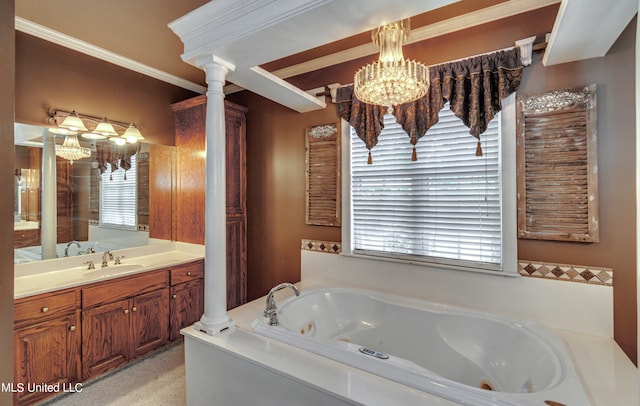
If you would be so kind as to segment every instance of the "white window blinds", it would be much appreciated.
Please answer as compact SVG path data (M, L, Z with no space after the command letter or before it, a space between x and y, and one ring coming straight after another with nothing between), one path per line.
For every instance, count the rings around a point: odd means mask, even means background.
M131 168L126 171L126 181L125 178L125 172L122 168L111 172L111 164L107 164L107 170L101 175L100 224L102 226L130 229L136 229L137 225L136 168L137 170L136 155L131 155Z
M367 149L351 128L352 226L352 244L354 252L403 258L407 259L495 270L501 269L501 253L500 116L495 117L490 123L488 130L481 135L483 156L475 156L477 139L471 136L461 121L446 106L440 113L440 120L417 144L417 161L410 161L412 149L409 138L391 115L385 115L385 126L376 146L372 151L373 165L367 165Z

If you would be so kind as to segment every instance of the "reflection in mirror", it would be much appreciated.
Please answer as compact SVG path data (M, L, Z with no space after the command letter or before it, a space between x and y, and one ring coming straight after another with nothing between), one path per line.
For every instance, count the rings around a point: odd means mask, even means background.
M48 131L41 127L15 123L14 230L14 264L42 260L42 192L45 187L43 179L50 178L55 184L56 196L56 257L73 256L145 245L149 244L149 163L150 151L149 144L139 143L134 149L129 168L129 161L123 162L114 158L110 152L112 148L121 148L107 141L81 141L82 146L91 148L91 157L71 162L60 157L55 157L56 177L43 177L43 138ZM56 143L62 143L62 137L56 137Z

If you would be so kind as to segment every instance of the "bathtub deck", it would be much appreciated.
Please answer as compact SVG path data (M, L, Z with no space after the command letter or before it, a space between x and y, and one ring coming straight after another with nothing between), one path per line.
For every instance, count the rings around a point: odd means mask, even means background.
M199 405L215 393L219 394L230 382L222 382L233 378L227 367L220 377L221 381L215 384L211 378L202 382L199 378L204 375L211 377L211 370L217 370L213 360L207 362L207 354L220 353L235 359L238 366L243 365L239 377L249 369L258 367L263 375L270 372L281 386L291 381L292 388L298 386L303 400L307 396L329 396L334 404L449 405L453 403L328 359L267 339L252 332L251 322L264 308L264 297L228 312L238 326L215 336L209 336L190 327L183 330L187 360L187 393L192 393L189 405ZM612 339L564 331L559 332L568 345L578 373L594 406L623 405L638 405L637 369ZM306 289L319 286L316 282L303 282L301 288ZM281 302L290 292L282 291L276 294L276 300ZM274 397L278 390L268 395L257 393L256 399L265 399L261 396ZM252 392L250 383L244 387L244 392Z

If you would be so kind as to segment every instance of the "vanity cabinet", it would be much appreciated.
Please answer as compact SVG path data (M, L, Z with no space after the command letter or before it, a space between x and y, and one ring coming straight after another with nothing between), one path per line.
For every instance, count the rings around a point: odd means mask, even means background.
M131 277L118 279L112 282L102 283L83 289L82 332L82 359L84 379L103 373L167 343L169 339L169 298L168 277L166 269Z
M200 319L204 312L204 261L198 261L193 263L183 265L170 270L170 340L174 340L179 338L181 329L193 324Z
M54 394L41 391L27 391L27 384L60 384L61 388L73 388L73 384L99 375L179 338L181 329L198 321L204 312L204 259L192 262L114 279L14 300L14 343L15 351L14 374L14 404L19 405L31 404Z
M40 230L38 227L37 229L23 230L15 230L13 236L14 234L14 248L30 247L31 246L40 245Z
M44 294L16 300L14 307L14 388L14 404L19 405L30 404L46 397L51 394L42 391L30 390L29 384L67 385L67 387L79 381L81 360L80 355L81 342L80 321L80 291L72 289L48 294Z

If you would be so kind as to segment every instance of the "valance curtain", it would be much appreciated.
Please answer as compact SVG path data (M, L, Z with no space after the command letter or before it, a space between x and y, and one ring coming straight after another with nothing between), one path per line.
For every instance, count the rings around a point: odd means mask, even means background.
M120 168L125 171L125 181L126 179L126 171L131 168L131 156L137 153L137 148L138 144L132 144L118 145L106 142L96 143L96 149L97 155L96 159L98 163L98 168L101 174L107 170L107 163L111 165L111 170L112 172Z
M429 67L430 75L430 88L426 95L418 100L393 107L393 113L397 121L409 136L410 143L414 145L412 160L417 160L415 146L419 139L426 134L427 130L438 122L438 113L448 101L453 113L469 128L469 133L478 139L477 155L482 155L479 137L487 128L487 124L501 109L501 100L517 90L521 82L522 68L519 48L510 49ZM338 88L337 99L340 117L348 121L369 150L369 163L371 163L371 149L377 144L379 135L384 127L383 117L387 111L387 106L369 105L358 100L353 90L353 85Z

